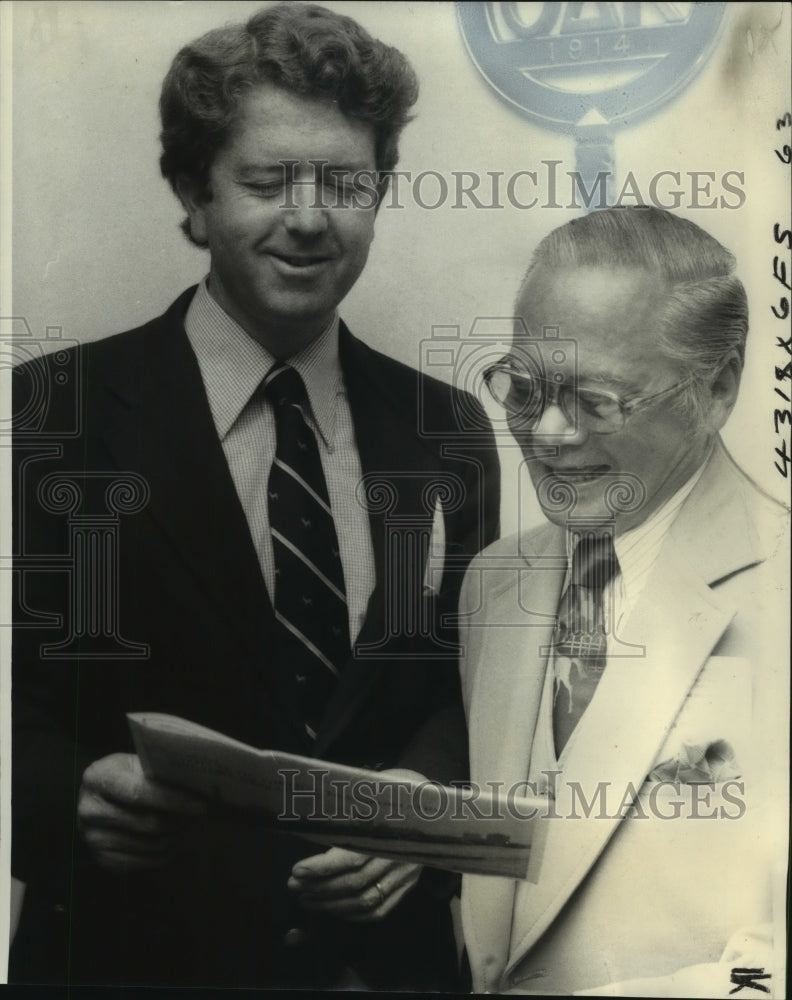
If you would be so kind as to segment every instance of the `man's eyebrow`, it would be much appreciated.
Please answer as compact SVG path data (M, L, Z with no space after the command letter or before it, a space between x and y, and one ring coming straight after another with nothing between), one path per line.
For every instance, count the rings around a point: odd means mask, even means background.
M616 387L620 389L624 392L638 392L641 387L631 380L610 372L594 370L578 374L578 382L583 383L601 386Z
M344 171L352 173L362 173L369 174L379 172L369 164L360 162L344 162L338 163L328 162L324 168L331 171Z
M237 178L244 181L263 176L280 177L289 176L300 169L304 165L291 159L272 163L243 163L238 165L235 170ZM378 172L368 164L357 162L332 162L318 158L312 161L305 161L307 166L314 164L317 171L335 172L347 174L363 174L370 175Z
M267 164L263 163L252 163L246 164L244 163L237 166L234 172L237 178L244 181L259 178L263 176L274 177L284 177L284 167L282 163Z

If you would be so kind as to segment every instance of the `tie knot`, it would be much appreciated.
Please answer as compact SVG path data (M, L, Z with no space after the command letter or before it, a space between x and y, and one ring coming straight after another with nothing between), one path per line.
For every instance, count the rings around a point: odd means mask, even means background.
M600 536L587 535L580 538L573 552L571 567L571 583L601 592L618 570L618 562L610 533Z
M307 392L303 381L299 373L291 366L278 362L267 374L262 383L262 390L265 396L276 410L292 405L303 405L307 399Z

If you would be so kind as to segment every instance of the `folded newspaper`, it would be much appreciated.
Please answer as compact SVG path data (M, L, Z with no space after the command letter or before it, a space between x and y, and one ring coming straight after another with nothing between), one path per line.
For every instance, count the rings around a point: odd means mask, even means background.
M538 840L547 801L542 798L507 796L472 788L450 787L427 781L422 782L282 752L257 749L189 721L160 713L131 713L127 717L144 773L152 780L190 790L226 806L250 812L281 830L320 843L453 871L527 878L532 842Z

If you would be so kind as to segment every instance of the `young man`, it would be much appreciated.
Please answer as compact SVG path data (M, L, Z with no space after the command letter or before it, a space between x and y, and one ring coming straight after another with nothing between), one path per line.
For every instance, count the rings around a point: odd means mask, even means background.
M421 881L418 867L333 849L318 855L305 843L247 820L206 815L203 803L146 780L131 745L125 714L136 709L181 715L251 744L377 769L401 768L446 781L464 772L464 734L454 654L455 633L440 620L455 607L461 568L496 532L498 483L494 448L479 406L478 449L466 453L457 393L364 346L338 319L336 309L366 265L380 195L397 160L397 141L418 91L405 57L369 36L356 22L309 4L281 5L202 37L177 54L162 90L162 170L187 211L186 233L210 252L209 276L145 327L86 346L66 361L78 391L53 398L44 426L26 425L26 392L64 359L17 372L20 617L35 627L17 629L14 650L14 875L28 886L11 966L12 980L231 986L451 988L456 960L446 897ZM447 568L440 587L426 588L426 544L439 519L443 524ZM393 519L421 541L423 555L409 561ZM89 519L119 528L82 546ZM76 406L78 434L65 432Z

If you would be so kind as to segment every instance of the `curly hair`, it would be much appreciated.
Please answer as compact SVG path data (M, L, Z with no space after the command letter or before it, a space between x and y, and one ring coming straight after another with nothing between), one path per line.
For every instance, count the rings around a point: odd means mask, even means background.
M201 198L210 199L209 173L217 152L223 147L239 114L240 99L251 87L268 82L303 97L332 100L347 118L371 124L373 128L377 169L382 176L393 170L398 160L398 139L418 95L417 77L403 54L369 35L355 20L310 3L281 3L257 12L245 23L234 23L209 32L180 50L164 79L160 100L162 154L160 158L161 172L178 196L178 182L186 182ZM182 224L190 239L189 219Z

